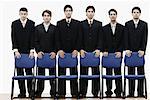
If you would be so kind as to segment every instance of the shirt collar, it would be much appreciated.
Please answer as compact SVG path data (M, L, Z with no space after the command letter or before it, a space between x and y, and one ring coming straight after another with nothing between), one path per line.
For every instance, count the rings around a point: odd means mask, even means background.
M90 24L90 20L92 25L94 19L93 18L91 19L87 18L88 23Z
M48 27L50 24L50 22L47 24L43 22L44 27Z
M21 23L22 23L26 24L27 20L26 18L24 21L20 19Z
M68 22L69 19L69 24L71 22L71 18L67 19L69 18L66 18L66 22Z
M111 27L116 27L117 22L114 23L110 22Z
M138 24L139 20L139 19L136 21L133 19L134 24Z

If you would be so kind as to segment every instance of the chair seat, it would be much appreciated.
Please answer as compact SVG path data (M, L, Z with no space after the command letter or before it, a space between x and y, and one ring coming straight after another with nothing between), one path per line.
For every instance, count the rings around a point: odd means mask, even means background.
M21 54L21 58L15 58L15 66L18 68L33 68L35 64L35 58L31 59L30 59L28 54Z
M115 76L111 75L102 75L102 78L109 79L115 79L122 78L122 76L120 75L113 75Z
M84 58L80 57L80 62L81 66L90 66L95 67L99 66L100 62L100 57L95 57L94 53L93 53L87 52L89 53L86 53Z
M144 79L145 77L145 75L125 75L124 77L128 79Z
M52 59L50 58L50 54L49 53L45 53L42 58L42 59L37 58L37 66L39 67L41 67L46 68L44 67L49 68L55 68L56 63L56 59Z
M36 78L34 79L43 79L44 80L55 79L57 77L55 75L45 76L39 75L34 77Z
M60 79L77 79L79 77L76 75L68 75L70 76L66 75L61 75L57 77Z
M28 76L14 76L11 78L15 80L24 79L24 80L27 79L33 79L35 77L31 75L26 75Z
M120 67L122 62L122 58L118 58L114 57L117 56L113 53L109 53L108 56L105 57L104 55L102 58L102 66L106 68L119 68Z
M143 57L139 57L138 54L138 52L133 52L131 56L132 57L129 57L125 56L124 62L126 66L133 67L137 66L136 67L144 66L145 62L145 59L143 55Z
M95 79L100 78L100 75L80 75L80 78L83 79Z
M65 57L64 58L58 57L58 63L59 67L65 68L69 68L76 67L78 65L78 61L77 57L73 58L71 53L65 53Z

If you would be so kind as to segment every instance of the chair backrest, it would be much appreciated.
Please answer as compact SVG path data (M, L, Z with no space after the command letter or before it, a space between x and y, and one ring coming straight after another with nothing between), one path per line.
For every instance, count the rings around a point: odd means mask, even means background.
M71 53L65 53L65 57L64 58L58 57L58 63L59 67L65 67L63 68L67 67L65 68L77 67L78 63L78 61L77 57L73 58Z
M117 68L121 67L122 60L122 56L121 58L116 58L114 53L109 53L108 56L105 57L104 55L102 58L102 67L109 68Z
M15 58L15 67L20 68L33 68L35 65L35 58L31 59L31 57L30 59L28 54L21 54L21 57L19 58Z
M125 64L125 66L132 67L137 67L144 66L145 62L144 56L140 57L138 56L138 52L132 52L131 56L129 57L125 56L124 62Z
M44 53L44 54L41 59L37 58L37 67L48 68L55 68L56 64L56 57L55 59L51 59L50 56L50 54L48 53Z
M95 54L91 52L87 52L89 53L86 53L84 58L83 59L80 55L80 62L81 66L85 67L88 66L92 67L96 67L100 65L100 57L95 57Z

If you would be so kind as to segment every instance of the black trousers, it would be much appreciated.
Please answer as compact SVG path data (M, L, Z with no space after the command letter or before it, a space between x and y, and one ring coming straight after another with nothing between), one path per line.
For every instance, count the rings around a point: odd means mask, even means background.
M37 88L36 93L37 95L41 95L44 90L44 80L40 79L37 81ZM55 95L56 93L56 91L55 86L56 88L55 83L56 85L55 79L51 79L50 82L51 87L50 91L50 95ZM45 75L45 68L43 68L39 67L38 70L38 75ZM49 71L49 75L55 75L56 71L55 68L50 68Z
M137 86L138 95L143 95L143 91L144 85L143 86L144 80L145 79L138 79L138 88ZM129 79L129 94L134 95L135 87L135 80L131 79ZM137 74L140 75L144 75L144 66L140 66L142 67L137 67ZM128 74L131 75L135 75L135 67L128 67Z
M66 95L66 80L64 79L58 79L58 95ZM78 84L77 79L71 79L70 81L71 91L71 95L76 95L77 97L78 93ZM66 68L63 68L59 67L58 70L58 75L66 75ZM73 68L70 68L70 75L77 75L78 74L77 71L77 67Z
M23 79L19 80L18 81L20 92L20 94L25 95L26 93L26 91L25 80L21 80ZM32 80L27 80L27 86L28 92L31 96L32 88ZM17 68L17 75L20 75L18 76L23 75L24 75L24 71L23 68ZM32 68L27 68L25 69L26 75L32 75Z
M80 82L79 90L80 94L85 95L86 95L87 91L88 84L88 80L86 79L80 79L80 80L79 84ZM93 79L92 82L92 94L94 95L98 95L98 94L100 90L100 79L99 78L97 79ZM80 69L80 74L83 75L88 75L88 68L90 67L85 67L81 66ZM95 67L92 67L92 75L100 75L99 66Z
M122 79L117 79L115 80L116 88L114 91L115 94L117 95L121 95L122 89ZM112 80L110 79L106 79L106 84L107 90L106 93L105 91L106 95L111 95L114 93L111 91L112 87ZM119 68L113 68L114 70L115 75L121 75L121 67ZM106 68L106 75L112 75L112 68Z

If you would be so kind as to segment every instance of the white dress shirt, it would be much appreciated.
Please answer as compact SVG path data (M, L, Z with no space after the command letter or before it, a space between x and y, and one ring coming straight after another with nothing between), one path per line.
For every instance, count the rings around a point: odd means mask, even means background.
M47 23L43 23L46 33L47 32L49 27L50 23L46 24Z
M111 28L114 36L115 33L116 25L118 23L114 22L116 23L109 23L111 24Z

